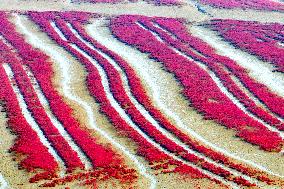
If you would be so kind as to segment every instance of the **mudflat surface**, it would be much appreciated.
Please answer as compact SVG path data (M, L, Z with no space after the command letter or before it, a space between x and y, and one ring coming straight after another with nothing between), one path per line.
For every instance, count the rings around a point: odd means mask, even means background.
M183 87L178 79L171 73L165 69L161 63L135 48L120 41L113 34L109 27L111 18L121 15L142 15L152 17L160 17L181 19L189 32L194 36L201 39L215 49L217 54L231 58L244 68L252 79L263 84L273 93L284 99L281 87L284 87L284 73L273 71L273 65L260 59L252 54L236 47L221 37L217 32L204 27L203 24L215 19L230 19L246 21L254 21L260 24L275 23L284 24L284 13L280 11L257 10L249 9L223 9L201 4L197 1L181 1L181 5L156 5L150 2L142 1L129 2L125 1L116 4L106 3L95 3L64 1L0 0L0 10L6 13L10 23L14 24L16 31L23 36L32 47L46 54L52 64L53 73L52 84L63 100L73 110L71 115L80 123L80 129L84 130L100 144L118 155L123 161L123 165L135 171L136 179L131 183L120 182L114 178L100 179L90 185L84 184L80 178L64 183L58 182L54 188L164 188L168 189L175 188L187 189L196 188L206 189L219 188L283 188L284 164L283 149L279 152L271 152L263 150L259 146L251 144L236 136L237 131L226 127L214 121L205 118L182 93ZM216 159L204 154L193 148L192 153L227 171L232 175L241 177L256 184L253 186L244 186L235 180L228 178L221 174L215 180L216 172L207 168L200 168L201 162L193 163L203 173L208 176L200 178L193 173L174 172L172 165L164 169L157 169L153 167L166 162L155 161L151 163L141 155L137 153L139 145L116 129L108 116L101 111L101 106L88 89L87 83L88 71L81 61L53 40L35 23L30 20L26 14L29 11L43 12L48 11L70 12L68 11L88 12L97 14L100 18L93 18L83 26L87 34L101 44L124 59L140 79L143 87L153 106L174 126L201 146L208 148L226 157L231 162L240 166L246 167L270 178L275 182L271 184L260 179L259 173L251 174L245 173ZM28 171L19 166L19 163L26 155L10 151L17 138L8 125L8 115L1 102L0 113L0 188L15 188L24 189L41 187L46 181L45 179L32 184L29 180L38 170ZM271 111L263 103L254 97L235 77L234 82L252 99L265 111ZM179 141L178 136L168 132L168 136L172 137L170 141ZM143 114L146 119L151 120L155 116ZM123 83L123 88L127 90L130 83ZM124 71L118 71L121 78L125 77ZM181 157L173 153L168 153L176 158ZM125 112L125 106L117 108ZM280 30L278 35L283 35L284 30ZM283 119L279 115L277 118L283 123ZM230 52L239 56L230 56ZM74 173L63 173L68 176ZM133 96L131 89L129 97ZM149 137L155 143L160 143ZM282 130L276 132L283 134ZM251 112L245 111L250 116ZM164 149L161 144L159 149ZM114 94L105 93L110 96ZM121 116L124 120L128 118Z

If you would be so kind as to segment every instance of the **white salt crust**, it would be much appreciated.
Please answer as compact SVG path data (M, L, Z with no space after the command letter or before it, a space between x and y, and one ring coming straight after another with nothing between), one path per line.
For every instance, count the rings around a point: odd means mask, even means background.
M222 83L220 79L215 75L213 71L212 71L205 65L200 62L194 60L190 57L184 53L177 49L173 47L169 46L170 49L174 51L174 52L195 63L201 68L208 73L211 78L221 91L223 93L241 110L250 117L257 121L266 127L267 129L276 133L283 139L284 139L284 133L266 123L265 122L249 112L243 104L231 93L229 91ZM136 24L145 30L146 30L152 33L151 34L164 43L165 43L161 37L156 33L152 31L149 30L139 23Z
M127 95L131 101L147 121L148 121L158 130L165 136L170 140L172 141L183 148L187 152L205 160L210 163L218 167L220 167L227 171L231 172L232 174L237 176L241 176L246 179L253 183L257 183L257 181L247 176L242 174L235 170L227 167L220 163L217 163L204 155L195 151L191 149L186 145L175 137L175 136L160 126L159 124L149 113L135 98L132 94L130 88L128 84L128 79L125 73L124 72L114 60L108 55L97 49L89 42L83 39L79 34L72 26L70 23L67 24L70 30L78 39L93 50L94 50L107 59L107 60L120 74L120 76L123 82L123 86L125 90Z
M51 109L50 108L48 100L46 98L41 90L41 89L37 81L30 70L27 68L25 68L25 70L30 79L32 80L33 88L34 89L41 104L44 108L47 115L53 124L59 132L61 136L65 139L72 149L73 150L75 151L81 161L84 165L86 170L88 170L92 169L92 165L82 150L74 141L67 131L66 131L64 127L52 113Z
M26 66L23 66L23 68L30 80L37 97L38 98L48 117L51 121L51 122L59 132L61 135L67 142L70 146L72 150L74 150L77 154L79 158L84 165L85 169L91 169L92 167L91 163L85 155L83 151L79 148L72 138L67 132L64 127L59 121L53 114L50 108L48 100L47 100L42 91L38 83L30 69ZM17 53L17 50L0 35L0 39L2 39L5 43L13 52ZM17 57L16 57L16 58L20 59Z
M227 42L223 40L219 37L217 33L211 30L201 26L192 26L190 30L193 35L201 39L210 45L215 49L218 54L229 57L243 67L249 71L249 75L261 83L265 84L270 90L275 92L283 97L284 97L284 81L283 76L278 75L272 72L273 68L269 67L268 68L269 64L261 61L246 52L240 50L235 48Z
M0 172L0 189L6 189L10 188L7 181L6 181L4 177Z
M194 164L190 162L185 161L179 157L174 154L167 151L158 144L150 137L140 130L140 129L131 119L125 112L123 109L115 99L113 96L109 87L109 83L107 77L107 76L103 69L98 63L96 60L95 60L85 52L76 45L74 44L70 44L71 47L82 55L86 58L95 66L98 71L101 78L101 82L103 86L105 94L110 102L111 105L126 122L136 131L151 144L156 148L174 159L183 163L200 171L206 175L217 180L218 180L226 185L230 186L233 188L239 188L235 183L224 180L222 177L215 175L208 171L200 168ZM56 27L53 23L52 26Z
M284 122L284 119L272 112L266 107L264 103L259 100L253 93L248 90L245 90L247 91L243 91L249 96L249 98L257 104L262 108L266 110L266 112L275 118L282 122ZM246 89L246 86L236 77L232 75L231 76L235 82L236 85L242 88ZM174 39L176 39L176 36L172 35L169 31L163 28L159 25L155 23L153 23L154 26L162 30L172 37ZM194 51L196 50L192 49L190 49ZM156 34L155 34L156 36L158 35ZM201 56L203 56L202 53ZM192 60L190 57L189 58ZM179 51L178 53L180 53ZM194 36L194 33L193 34Z
M40 49L55 60L57 61L53 62L58 65L61 69L63 78L61 83L64 93L70 100L75 102L83 108L84 108L87 113L89 124L91 127L108 140L117 148L122 151L125 155L129 157L137 167L140 174L144 176L145 178L149 180L150 184L149 188L152 189L156 188L157 183L156 179L153 175L149 174L145 166L136 158L134 154L130 153L125 147L118 143L115 139L111 137L103 130L98 126L94 117L94 113L91 106L78 97L74 95L70 87L72 82L72 78L77 78L69 71L71 66L67 59L59 54L56 50L44 43L42 41L36 34L29 31L22 23L22 19L19 15L15 15L17 24L24 34L26 35L29 42L36 47Z
M247 160L229 151L219 147L212 143L211 143L190 128L185 125L180 117L171 110L163 101L160 97L161 95L159 91L161 87L155 83L144 66L147 65L148 60L145 60L145 57L138 51L120 42L113 37L107 27L102 27L106 24L104 20L96 20L91 24L87 26L87 30L90 35L100 43L107 47L109 49L123 56L126 60L140 72L147 84L151 89L155 103L157 103L159 108L165 112L168 117L172 118L175 122L176 126L185 130L186 130L189 135L200 141L218 152L220 152L229 157L243 162L259 169L270 174L280 177L283 177L278 174L273 172L267 168L250 160Z
M13 82L14 78L14 74L12 70L9 65L5 63L4 65L3 63L3 67L9 79L11 86L13 89L14 93L15 93L20 107L23 115L27 122L31 127L37 134L40 140L45 147L47 147L48 151L54 158L58 163L61 171L59 175L63 176L66 170L66 168L63 161L59 156L56 151L48 141L41 129L32 116L29 110L28 110L26 102L25 103L24 98L22 95L18 86L14 85Z

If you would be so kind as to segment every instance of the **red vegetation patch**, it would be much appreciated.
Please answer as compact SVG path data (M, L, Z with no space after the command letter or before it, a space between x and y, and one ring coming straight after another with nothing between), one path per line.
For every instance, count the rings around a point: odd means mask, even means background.
M95 138L91 137L89 133L81 127L79 123L72 115L72 109L64 102L62 98L52 85L53 70L51 64L47 56L27 43L21 35L17 33L13 25L8 21L6 13L1 13L1 25L0 34L14 47L16 52L7 49L3 49L6 54L2 58L11 65L15 75L17 83L31 112L43 130L46 137L53 145L55 149L64 160L68 169L72 170L77 167L83 168L82 164L74 152L69 147L65 140L56 132L58 132L47 117L44 111L35 95L28 77L23 71L22 66L27 66L32 72L39 84L41 89L48 101L52 112L64 127L69 134L91 162L94 168L94 173L98 169L102 172L110 173L109 178L113 175L122 179L121 182L129 182L129 179L124 179L127 177L132 178L136 178L135 171L125 167L122 159L110 149L97 143ZM19 134L18 141L12 149L19 153L23 153L28 155L24 162L22 162L26 169L30 171L39 168L46 170L46 174L50 178L55 178L55 174L58 168L52 157L49 153L44 151L45 148L41 145L37 145L37 137L31 136L34 132L27 123L24 129L19 130L24 132L18 132L16 127L16 133ZM15 119L21 121L18 127L26 123L18 112ZM29 181L33 182L48 178L37 175ZM74 13L79 20L86 20L87 15ZM8 101L6 95L7 91L12 87L5 86L0 89L7 89L3 93L4 100ZM14 117L8 113L10 120ZM123 174L129 170L125 178ZM59 150L64 146L65 151ZM14 107L15 111L20 108ZM25 147L27 150L20 150ZM2 78L6 74L1 74ZM17 126L12 125L12 129ZM29 149L29 145L34 148ZM10 98L14 97L12 93ZM9 82L5 78L3 80ZM121 166L121 169L116 168ZM26 136L24 139L22 136ZM34 153L34 155L29 155Z
M219 8L224 8L231 9L235 8L246 9L268 10L271 11L284 11L284 4L279 2L279 3L272 0L199 0L201 3L210 5L211 6Z
M138 23L142 24L146 27L149 27L149 22L155 21L155 19L141 16L120 16L111 20L111 29L114 35L122 41L137 48L141 51L146 53L150 53L150 57L156 59L162 63L169 72L174 73L176 77L182 84L184 88L183 94L190 100L193 107L194 107L203 114L206 119L211 119L223 125L236 130L238 136L253 144L259 145L263 149L271 151L280 151L283 142L277 133L270 131L264 126L250 117L241 110L223 93L220 90L206 71L201 68L194 62L178 54L170 48L174 44L167 44L160 42L151 32L151 27L146 30L140 27ZM212 52L212 49L208 48L208 45L195 38L192 38L186 31L184 26L180 23L170 18L169 20L164 22L171 23L175 31L179 31L186 38L191 37L189 46L195 46L195 49ZM255 85L257 84L241 72L240 73L236 73L247 79L251 83ZM215 62L216 55L205 60L207 62L210 60ZM223 62L227 61L228 63L233 62L228 58L223 58ZM253 131L246 129L246 126L254 127ZM270 91L262 91L264 94ZM214 103L210 100L208 99L214 99ZM261 89L255 89L260 91Z
M66 176L62 178L54 179L50 182L45 183L41 186L46 187L54 187L58 185L62 185L70 182L79 181L83 181L79 184L84 185L90 185L96 188L98 182L102 181L106 181L110 179L116 179L123 185L127 185L127 187L131 187L135 182L134 182L137 178L137 177L134 170L124 168L120 166L121 167L114 167L107 169L98 170L92 171L88 171L81 173L76 173Z
M284 48L280 45L284 43L284 25L278 24L279 23L264 24L256 22L247 21L231 20L214 20L207 26L219 32L220 35L237 47L246 51L256 56L265 61L269 62L275 66L275 71L284 72Z
M31 13L30 16L35 22L39 24L44 31L61 46L62 46L66 49L82 63L86 68L88 72L87 80L87 85L89 89L91 94L95 97L96 101L101 104L101 110L109 119L113 124L119 131L135 141L139 145L138 154L142 155L150 162L168 161L172 159L165 154L156 149L126 122L111 105L104 91L100 76L97 69L95 67L90 61L77 51L69 45L67 41L62 40L58 35L53 29L50 24L50 20L45 19L38 14L34 13ZM111 74L109 71L113 68L107 66L109 63L102 57L97 53L96 53L77 39L69 30L63 20L57 19L53 19L62 31L66 32L65 37L75 44L79 46L89 53L96 57L99 61L98 62L108 68L107 72L111 75L116 74L113 69ZM158 143L160 138L164 136L158 135L154 133L149 124L146 120L141 122L144 118L133 117L135 123L139 123L144 128L144 132L150 132L154 138L155 136ZM120 91L115 93L117 95L123 95L122 97L116 96L117 99L121 98L125 98L125 91L123 91L121 84L120 85L111 87L111 90L118 90L114 87L120 87ZM132 111L138 113L137 117L140 113L131 105ZM125 104L131 104L128 99L124 99L127 103ZM118 78L120 77L109 77L108 79ZM170 147L170 149L175 150L175 146ZM70 21L70 20L62 16L66 20ZM113 81L114 84L118 82ZM148 124L147 126L142 124ZM169 144L173 142L169 141ZM164 143L164 145L169 145L165 143ZM132 116L135 116L133 113ZM198 172L200 171L194 170Z
M50 37L67 50L83 64L88 72L87 83L90 92L101 105L101 110L110 120L118 130L134 140L139 147L138 153L146 158L150 163L171 160L168 156L156 149L125 121L112 106L105 93L100 74L94 65L79 51L71 46L74 45L94 59L102 68L106 74L111 92L115 99L128 115L134 123L138 126L140 130L149 136L154 142L158 144L167 151L181 157L187 161L198 165L203 169L207 170L228 180L241 185L249 186L253 185L246 180L240 177L233 176L230 172L212 164L207 162L203 159L187 152L180 146L168 139L161 133L147 120L143 116L131 101L127 95L118 72L101 53L104 53L111 57L125 72L128 78L132 78L128 82L134 95L138 100L161 125L174 134L184 142L196 150L201 152L209 156L214 160L222 160L224 164L228 165L233 168L237 169L246 174L254 176L254 171L233 163L217 153L210 154L211 150L202 147L197 144L188 137L179 131L164 118L161 113L152 106L139 80L132 69L128 66L126 62L117 55L89 37L81 26L82 22L71 20L62 15L61 18L54 16L43 17L36 13L31 13L30 16ZM83 38L94 46L92 49L73 33L66 22L68 22ZM154 165L153 169L164 169L163 172L171 172L165 169L170 165L167 163ZM61 38L51 25L52 21L65 37ZM193 169L189 167L188 171L192 173L192 169L198 172L195 173L201 174L197 170ZM182 164L173 163L179 166L172 171L181 171L177 168ZM123 32L125 35L130 34L129 29ZM129 27L129 22L120 21ZM137 38L140 43L142 39ZM137 78L136 83L133 78ZM144 150L147 145L147 151ZM57 15L57 13L48 13L53 14Z

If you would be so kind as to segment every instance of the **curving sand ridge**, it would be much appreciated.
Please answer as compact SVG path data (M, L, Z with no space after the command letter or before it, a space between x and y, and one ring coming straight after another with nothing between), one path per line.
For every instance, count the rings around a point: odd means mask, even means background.
M65 56L62 56L63 52L60 52L61 55L59 60L57 60L55 54L51 54L44 48L42 50L52 57L53 61L60 67L65 69L65 75L61 75L70 79L73 79L68 82L69 83L69 87L68 87L72 92L69 91L69 93L73 93L74 96L73 90L74 92L73 83L77 83L76 77L72 74L77 74L73 67L74 66L67 62L66 63L66 59L61 59ZM141 165L138 164L138 170L142 169L141 172L142 177L144 175L148 181L151 181L149 187L155 188L153 187L157 186L159 188L163 186L167 186L169 188L175 188L175 185L172 184L177 182L175 181L173 180L172 182L167 184L165 183L168 178L173 178L177 176L173 175L169 177L165 176L165 177L159 176L159 178L167 178L167 179L162 182L161 181L157 182L156 181L156 176L154 177L142 172L144 168L145 171L145 166L140 162ZM182 182L180 181L176 183L179 184L182 188L186 188L191 185L193 186L196 185L207 186L208 181L206 180L208 179L202 179L201 182L198 178L198 180L187 180L187 183ZM94 113L93 116L87 114L88 120L88 125L90 125L92 129L94 129L104 137L108 140L110 139L110 140L114 138L115 137L108 137L102 133L100 132L101 128L92 128L93 124L92 126L89 122L89 118L93 120ZM79 103L80 106L85 108L87 107L88 112L92 112L93 111L89 104L91 103L84 103L82 102L86 99L82 99L81 103ZM132 155L134 159L131 159L132 163L136 164L139 160L140 158L136 156ZM17 16L16 18L21 19L19 20L26 25L29 21L23 18L21 18ZM76 99L72 99L72 98L69 100L77 102L81 98L77 95L75 95ZM27 34L27 36L33 35L33 37L37 37L37 34L34 32L32 32ZM208 186L212 186L210 187L214 189L216 184L212 184L210 181ZM55 82L61 85L62 79L60 78ZM128 154L124 151L118 147L117 148L122 151L124 155L128 156ZM64 90L67 88L63 86L63 91L64 95L68 94ZM19 27L19 31L24 33L23 28ZM39 47L39 44L35 44L31 42L35 47ZM50 44L50 42L46 42L46 40L45 39L45 44ZM60 74L62 71L62 69L59 69ZM143 185L145 188L145 181ZM20 26L22 25L18 24L16 25ZM29 37L28 37L28 42L29 40L30 42ZM146 169L148 173L149 170ZM70 96L69 97L67 96L68 100ZM15 19L16 21L17 23L17 19ZM220 186L216 187L219 188ZM53 51L55 51L54 48ZM126 149L129 150L131 149Z
M86 170L88 170L92 168L91 162L90 162L86 156L73 140L71 136L67 133L63 126L51 112L52 112L49 108L49 103L42 92L38 83L30 70L26 67L25 66L25 70L29 77L33 82L33 87L41 103L45 109L46 112L51 121L56 127L60 133L68 143L75 152L76 152L80 159L84 164Z
M168 115L173 114L173 112L178 115L185 115L178 118L183 121L186 127L191 130L198 129L196 133L201 132L203 137L206 139L209 134L211 139L208 138L208 142L214 138L214 133L216 138L217 133L213 132L210 133L202 132L202 126L196 126L200 124L193 120L189 121L185 121L184 117L192 117L187 114L184 114L187 109L183 105L181 108L181 103L175 105L171 103L173 97L177 97L174 95L168 89L173 87L173 84L166 84L166 82L170 82L168 78L164 77L162 72L158 72L159 68L158 64L147 58L147 57L136 50L129 47L113 38L111 34L107 28L102 26L107 25L103 20L95 20L92 25L87 26L88 32L92 36L101 43L106 46L110 49L121 54L121 56L127 60L145 82L145 87L150 87L148 91L152 91L148 94L153 98L153 102L157 102L157 99L162 99L163 104L167 107L169 111L165 114ZM255 163L255 161L260 161L259 157L263 158L268 155L271 157L268 153L264 153L259 150L254 149L244 150L246 153L253 150L255 155L259 153L263 155L251 157L247 156L244 158L240 150L245 148L233 148L232 141L228 143L214 141L217 143L211 143L211 147L214 146L217 151L219 150L225 154L229 156L243 161L251 165L279 176L284 174L281 172L275 172L263 167L264 163ZM163 105L157 103L157 107L164 111ZM224 135L220 135L219 139L225 140ZM207 143L203 140L204 143L210 146L207 141ZM194 136L200 140L197 135L192 135ZM247 146L242 143L241 147ZM151 77L147 77L147 75L151 75ZM156 85L153 86L154 81ZM229 143L232 145L227 146ZM157 74L160 77L156 77ZM236 155L240 153L240 156ZM189 128L193 127L194 129ZM176 101L172 103L176 103Z
M254 94L249 91L240 80L240 79L235 76L231 76L232 79L239 88L241 88L242 91L255 103L260 107L266 111L270 115L274 117L279 120L279 121L283 123L284 121L284 119L272 112L267 108L263 102L261 102L261 100L254 96Z
M233 2L220 2L224 0L210 0L212 4L227 4L232 9L218 8L197 0L29 0L1 0L0 5L0 57L0 68L3 74L4 86L0 93L0 189L8 188L31 189L41 188L84 189L88 188L109 189L145 189L217 189L222 188L245 189L281 189L284 185L284 79L281 62L284 49L284 14L280 7L281 0L271 0L271 7L266 7L264 0L258 2L240 1L240 9ZM235 45L228 40L234 40L239 43ZM237 29L242 30L238 36ZM177 1L179 5L171 5Z
M61 159L55 150L52 146L48 141L44 135L42 131L32 116L30 112L27 107L27 105L24 100L24 98L21 93L19 88L15 85L13 85L14 75L12 70L8 64L3 64L3 67L11 83L13 90L17 97L17 99L19 102L20 108L21 106L22 113L29 124L30 124L34 131L36 131L37 134L40 139L41 142L47 147L50 154L52 154L52 155L59 164L60 170L60 174L58 175L63 176L65 173L65 168L63 160Z
M35 91L36 95L36 96L39 100L41 105L46 113L51 122L59 132L62 137L64 138L79 157L81 161L82 163L83 161L86 170L90 170L92 167L91 163L88 159L84 153L77 144L76 145L72 138L63 126L52 112L48 101L43 93L41 88L40 87L38 82L31 71L28 66L23 66L23 70L30 80L34 91ZM3 39L12 51L17 52L17 50L13 48L14 47L10 44L4 39ZM62 174L62 176L64 171L63 169Z
M220 38L217 33L206 28L201 26L189 26L188 28L191 32L195 36L200 38L209 44L216 49L216 52L222 55L229 57L240 65L247 69L250 76L251 76L258 81L265 84L271 91L275 92L283 97L284 97L284 78L283 74L280 74L276 72L272 72L272 66L269 66L269 64L265 64L261 61L249 54L235 48Z
M114 39L110 40L111 35L107 28L102 25L106 25L104 19L97 19L99 20L94 20L92 24L91 24L86 27L89 34L91 36L102 44L106 46L115 52L119 52L134 68L137 68L137 72L143 75L143 79L146 80L146 83L150 88L153 93L153 101L157 103L157 106L163 110L168 117L172 118L178 127L186 131L187 133L203 143L207 145L215 150L235 159L240 160L244 162L260 169L271 174L276 174L274 175L280 176L280 175L273 173L269 170L258 164L252 161L247 160L240 157L235 154L217 146L204 138L192 129L185 124L180 117L165 104L163 99L159 91L163 91L160 85L156 84L159 82L154 82L148 71L145 69L148 60L144 60L145 58L138 53L138 52L131 48L126 46L119 42ZM145 61L145 64L140 64Z
M190 149L185 145L181 142L174 136L170 133L164 129L159 126L159 125L156 121L147 111L135 98L131 93L130 88L128 84L128 80L127 77L124 72L114 60L110 57L94 47L88 42L84 40L72 26L69 23L67 24L69 28L76 36L81 41L92 49L95 50L109 61L112 66L119 72L122 78L124 86L125 89L127 94L136 107L150 123L152 123L161 133L169 138L177 144L182 147L188 152L197 156L197 157L204 158L206 161L211 163L217 166L219 166L228 171L229 171L235 175L240 176L254 183L258 182L253 179L252 179L245 175L243 175L232 169L226 167L221 164L216 163L209 158L201 154Z
M102 84L104 87L105 92L112 105L118 112L136 131L148 141L157 148L166 154L167 154L173 158L174 159L184 163L185 164L189 165L199 170L201 170L199 168L191 163L183 161L183 160L176 156L166 151L154 142L153 142L151 138L140 131L140 130L130 119L125 113L122 109L118 103L111 94L108 84L108 80L106 75L104 72L102 67L93 59L85 52L80 47L75 44L70 44L70 46L78 52L85 57L98 69L100 76L102 79ZM223 181L224 183L228 183L227 182L222 180L223 179L218 176L212 175L212 174L204 169L203 168L202 172L207 174L211 176L211 177ZM59 34L57 35L61 36L64 34ZM55 26L55 24L50 24L53 26ZM234 186L236 184L232 184L233 187ZM63 40L65 39L63 38L62 38Z
M273 92L283 97L284 94L281 86L284 86L284 82L282 82L282 77L284 79L282 74L277 72L273 72L272 65L268 65L245 52L243 52L232 47L221 39L217 40L218 36L214 36L214 40L212 40L212 36L209 37L207 36L215 32L208 29L194 25L190 25L188 28L194 36L198 37L206 42L210 45L221 55L229 57L240 65L244 67L249 73L255 79L259 82L264 84ZM274 117L283 123L284 119L267 108L265 104L259 99L250 91L246 88L245 84L240 81L240 79L233 75L230 75L235 84L255 103L267 112L273 117ZM159 29L176 39L174 35L170 32L158 25L159 24L153 23L154 26ZM188 58L192 61L193 59L175 49L172 49L179 54ZM201 35L201 28L205 29L203 35ZM196 53L204 57L204 56L195 50L191 49ZM227 73L231 73L228 69L224 67L224 69ZM161 40L157 34L153 33L159 40Z
M249 112L250 111L247 111L245 106L237 100L237 98L230 93L228 89L224 86L219 78L208 68L203 64L199 62L194 60L190 57L188 56L184 53L177 49L173 47L170 47L174 52L184 57L189 60L194 62L201 68L207 72L221 91L241 110L246 114L261 123L267 128L271 131L272 131L280 135L281 138L284 139L284 133L266 123L265 122ZM164 43L163 39L156 33L153 31L151 31L146 28L142 25L138 23L137 24L137 25L147 31L150 31L152 35L156 37L158 41L162 42Z
M64 93L71 101L75 101L77 103L85 109L87 113L90 126L102 135L113 144L113 145L119 149L127 155L137 166L141 174L142 175L149 179L150 183L150 188L155 188L156 185L156 181L154 177L148 174L146 168L124 147L119 144L104 131L99 128L96 123L96 120L94 120L92 108L86 103L82 100L73 94L72 95L72 90L69 85L70 85L72 77L71 78L69 70L70 64L66 59L58 54L55 50L45 45L42 45L45 43L39 43L42 41L33 33L29 32L29 30L23 25L21 20L24 19L19 16L20 15L15 15L16 19L16 21L21 30L28 38L31 43L32 44L36 47L40 48L41 49L55 59L59 64L63 72L63 80L62 84Z
M103 70L103 68L97 64L95 60L94 60L86 53L78 47L77 46L72 44L71 46L87 58L94 65L95 65L99 72L102 79L102 83L104 87L105 92L112 105L124 120L142 136L156 148L173 158L173 159L181 162L200 171L206 175L209 175L210 177L215 179L221 182L234 188L239 188L233 183L232 183L225 181L222 177L216 176L208 171L207 170L203 170L198 167L195 165L189 162L187 162L178 157L164 149L158 144L153 141L149 136L142 132L139 128L130 118L124 111L120 106L118 102L115 100L110 91L108 84L107 77Z

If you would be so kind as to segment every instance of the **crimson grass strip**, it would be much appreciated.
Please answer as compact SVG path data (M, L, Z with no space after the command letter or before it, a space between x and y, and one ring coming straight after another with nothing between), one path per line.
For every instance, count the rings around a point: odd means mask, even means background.
M253 177L257 177L264 181L271 183L273 181L267 177L264 173L245 166L244 165L233 162L227 157L204 146L203 146L182 132L169 122L167 118L163 116L161 112L153 106L151 101L147 95L146 91L142 85L140 78L137 76L135 72L127 62L117 54L99 43L94 39L89 36L86 32L84 28L84 22L82 22L66 19L66 20L71 22L72 27L80 34L80 36L93 45L98 50L106 54L110 57L117 63L127 76L129 85L132 93L135 97L146 109L159 123L163 127L176 136L183 142L186 144L192 149L205 155L218 162L222 162L223 164L235 169L243 173ZM64 15L60 17L65 18Z
M176 77L182 84L184 88L184 94L195 108L202 113L203 113L205 118L214 120L219 123L228 127L236 129L238 136L253 144L259 145L263 149L271 151L280 151L283 144L282 139L275 133L270 131L263 125L249 117L234 105L219 89L207 73L192 62L177 54L166 45L157 40L152 34L139 27L136 22L143 19L142 17L134 16L120 16L111 20L111 29L114 35L120 40L128 44L137 48L141 51L146 53L150 53L150 57L158 60L166 67L169 72L174 73Z

